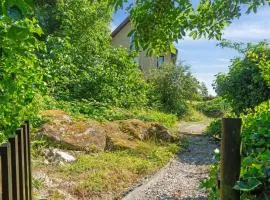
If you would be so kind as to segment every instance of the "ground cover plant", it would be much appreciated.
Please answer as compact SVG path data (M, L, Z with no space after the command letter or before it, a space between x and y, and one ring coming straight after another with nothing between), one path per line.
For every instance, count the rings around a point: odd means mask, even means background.
M44 166L43 162L41 162L40 153L35 154L34 161L34 165L35 171L40 171L40 169L47 174L50 174L50 179L56 179L61 181L60 188L57 188L63 190L74 196L82 198L117 198L127 191L130 186L138 182L142 177L153 173L164 165L180 148L179 144L165 143L157 143L153 141L148 141L144 142L140 141L135 149L123 150L118 150L111 152L103 152L88 154L81 152L76 162L64 166L58 165L48 165ZM35 146L34 151L41 152L43 147L52 146L45 141ZM42 187L45 187L44 180L40 179L35 181L37 190L42 190ZM52 195L61 197L61 196L56 189ZM69 185L66 183L72 183Z
M229 112L230 109L228 104L225 101L225 100L219 97L212 100L200 102L195 105L196 109L200 111L207 116L211 118L218 118L222 117L227 113L225 112Z

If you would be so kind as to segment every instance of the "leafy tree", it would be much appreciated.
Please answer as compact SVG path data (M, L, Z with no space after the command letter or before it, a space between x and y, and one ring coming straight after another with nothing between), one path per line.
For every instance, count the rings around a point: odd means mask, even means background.
M174 113L180 116L187 112L187 100L193 99L197 96L197 92L199 84L195 77L193 77L188 68L180 65L176 66L172 64L165 64L159 69L154 70L150 77L148 81L150 85L149 101L153 106L153 104L168 112Z
M160 53L166 51L170 48L173 50L172 43L184 37L188 34L195 39L202 37L206 37L210 39L221 39L222 32L226 26L228 26L232 21L232 19L240 17L243 6L248 8L245 13L256 12L258 7L270 3L269 0L232 0L228 1L220 0L200 0L197 5L193 5L191 0L137 0L129 6L131 19L134 25L134 37L137 47L141 46L144 49L149 49L151 53ZM128 1L126 0L110 0L109 2L117 8L118 8Z
M123 49L113 49L110 43L110 35L109 24L111 20L112 10L106 1L71 0L67 0L62 2L57 2L53 4L40 4L36 12L40 19L41 23L48 35L44 38L47 50L40 53L40 57L42 65L47 71L46 75L44 78L48 84L50 89L50 93L59 99L69 100L80 99L84 99L93 100L114 105L127 107L138 104L145 104L146 100L146 85L142 77L138 67L134 62L134 56ZM45 22L41 20L52 12L54 16L48 17ZM58 23L49 22L56 19Z
M233 60L230 70L228 74L218 74L215 83L215 89L218 95L223 97L232 105L233 111L239 114L249 108L253 108L262 102L270 98L269 66L270 54L270 49L267 43L262 42L256 45L249 45L243 58L237 58Z
M19 1L2 1L0 9L0 89L0 133L10 134L20 123L28 117L26 114L34 114L30 112L26 112L28 106L32 101L36 92L43 88L42 76L43 70L39 67L38 60L35 53L41 46L35 36L42 34L42 30L38 25L35 19L26 18L31 4L28 4L29 1Z
M201 82L199 89L201 97L204 99L206 99L209 95L208 90L205 83L203 82Z

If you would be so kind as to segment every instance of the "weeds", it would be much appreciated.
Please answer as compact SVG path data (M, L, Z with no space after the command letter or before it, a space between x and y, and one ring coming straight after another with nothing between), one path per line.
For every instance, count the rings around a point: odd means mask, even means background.
M81 196L98 195L105 192L106 193L111 192L119 194L131 185L135 183L141 177L152 173L161 167L179 150L179 146L175 144L168 144L158 145L153 142L146 142L148 143L141 142L136 149L110 152L105 152L93 155L81 155L77 162L63 167L60 170L64 177L72 177L78 181L74 192Z

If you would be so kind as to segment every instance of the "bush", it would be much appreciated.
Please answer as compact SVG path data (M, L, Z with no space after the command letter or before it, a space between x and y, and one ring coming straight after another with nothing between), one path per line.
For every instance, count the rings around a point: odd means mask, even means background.
M43 88L42 75L43 70L40 67L35 53L41 46L36 37L40 35L42 32L35 19L31 20L24 17L26 14L25 12L29 6L26 2L22 5L18 4L18 8L14 6L10 9L10 3L1 3L0 10L8 10L8 16L0 12L0 45L1 43L0 52L0 133L7 135L12 134L15 130L23 121L27 119L21 112L31 103L36 92ZM28 114L36 114L29 111Z
M270 112L270 100L266 101L255 108L255 111L243 117L244 125L243 123L242 138L242 157L241 172L240 181L235 185L235 189L242 191L242 196L244 200L250 196L256 197L254 198L258 199L262 199L266 197L270 198L270 181L269 183L270 175Z
M223 117L225 113L229 110L229 107L227 103L221 98L215 98L215 99L207 101L206 101L196 104L196 109L200 111L204 114L209 117L218 118Z
M148 80L150 85L150 91L148 95L150 104L152 106L157 107L165 111L173 113L179 116L183 116L188 110L187 104L187 100L190 100L196 97L199 85L198 81L192 76L187 67L181 66L182 65L176 66L172 64L165 64L158 69L154 70Z
M107 1L104 1L72 0L66 1L57 1L49 5L40 5L37 14L47 34L44 38L46 46L45 51L40 52L39 56L43 67L47 72L44 78L50 89L50 94L59 100L71 101L84 99L91 100L120 107L131 107L139 104L144 106L147 102L146 96L147 86L144 80L138 66L134 61L134 55L122 48L114 49L110 43L110 33L109 26L112 11ZM42 23L44 16L48 21L48 23ZM52 16L47 15L52 12Z
M263 42L256 45L249 45L243 58L238 58L234 59L228 74L218 74L215 84L217 94L221 96L229 102L232 107L234 112L238 114L242 112L246 112L246 109L253 108L264 101L268 100L270 97L270 88L269 90L270 82L269 74L270 68L269 62L270 60L270 49L267 43Z
M206 130L205 133L210 136L216 138L221 139L221 130L222 128L221 119L216 119L214 120L208 125Z
M39 108L46 109L60 109L71 114L76 117L80 117L91 118L100 121L106 121L106 120L110 121L119 120L134 119L138 119L143 121L147 121L158 122L168 127L172 127L177 121L176 115L161 112L148 108L130 108L130 109L114 107L104 103L100 103L93 100L91 101L85 99L79 101L73 100L75 101L65 101L61 100L57 101L51 97L47 96L39 97Z
M234 188L241 191L241 199L268 199L270 196L270 185L269 181L270 175L270 131L270 102L269 100L256 107L253 111L246 115L243 115L243 124L241 136L242 138L241 170L240 176L240 180L235 184ZM208 189L213 197L218 195L218 191L216 187L212 184L215 178L219 163L216 163L212 168L209 178L203 181L202 186ZM213 125L213 130L219 126L217 125Z

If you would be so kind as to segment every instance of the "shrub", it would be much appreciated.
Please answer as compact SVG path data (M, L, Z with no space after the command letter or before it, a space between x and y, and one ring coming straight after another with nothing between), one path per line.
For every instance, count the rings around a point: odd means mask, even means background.
M221 123L221 119L216 119L214 120L208 125L206 130L205 133L210 136L216 138L220 139L221 137L221 129L222 129L221 125L222 127Z
M243 123L242 138L242 157L241 172L240 181L235 185L235 189L242 191L242 197L246 198L249 196L253 196L257 199L263 198L267 196L270 197L270 185L269 181L270 177L270 116L270 100L263 103L256 107L254 112L250 113L243 117L244 125Z
M148 95L151 106L158 107L168 112L176 114L180 116L184 115L188 110L187 105L187 100L193 99L197 94L197 90L199 85L197 80L192 76L187 67L181 66L182 65L176 66L172 64L165 64L158 69L154 70L148 80L150 85L150 91Z
M216 118L224 116L224 115L229 109L229 105L221 98L215 98L215 99L207 101L206 101L196 104L196 109L197 109L207 116L210 117Z
M239 114L242 112L246 112L245 109L253 108L262 102L268 100L270 97L270 90L269 88L270 84L269 71L270 67L269 63L270 59L270 49L267 43L263 42L256 45L249 45L245 53L244 58L237 58L233 60L230 70L228 74L218 74L215 83L216 90L217 94L223 97L229 102L233 109L233 111Z
M42 31L37 24L36 20L32 20L25 17L27 9L29 5L25 2L24 4L17 4L19 6L10 8L11 4L1 2L1 11L6 9L9 10L8 15L4 14L0 11L0 42L1 46L0 51L0 131L6 135L11 134L26 118L21 112L31 103L36 92L40 90L43 86L42 77L42 68L40 68L35 52L42 46L35 37L42 34ZM34 114L29 111L28 114Z
M146 95L147 85L144 80L138 66L134 61L134 55L122 48L114 49L110 43L110 35L109 24L111 20L112 9L108 6L108 2L104 1L72 0L66 1L57 1L49 5L40 5L37 14L47 34L44 38L46 46L45 51L39 53L40 59L43 67L47 72L44 79L50 88L50 92L56 99L70 101L86 99L121 107L131 107L139 104L144 106L147 102ZM48 23L43 23L45 17ZM54 16L47 16L50 12Z
M268 100L258 106L252 111L248 114L243 116L243 126L241 135L242 139L241 169L240 180L235 184L234 189L241 191L241 199L266 199L270 197L270 185L269 181L270 175L270 132L270 101ZM216 163L213 167L209 178L203 181L202 186L206 188L211 192L211 196L218 196L218 192L217 188L213 185L213 181L215 178L219 163Z
M108 120L109 121L119 120L134 119L138 119L143 121L147 121L158 122L168 127L172 127L177 121L177 116L169 113L165 113L148 108L144 107L144 108L140 107L140 108L136 107L128 109L124 108L114 107L104 103L100 103L93 100L92 101L84 99L79 101L78 100L70 101L66 101L60 100L56 101L54 98L47 96L41 96L39 95L35 98L38 103L35 103L33 107L41 109L60 109L71 114L75 117L82 117L91 118L100 121ZM39 122L38 121L38 114L35 121ZM35 112L38 113L38 111Z

